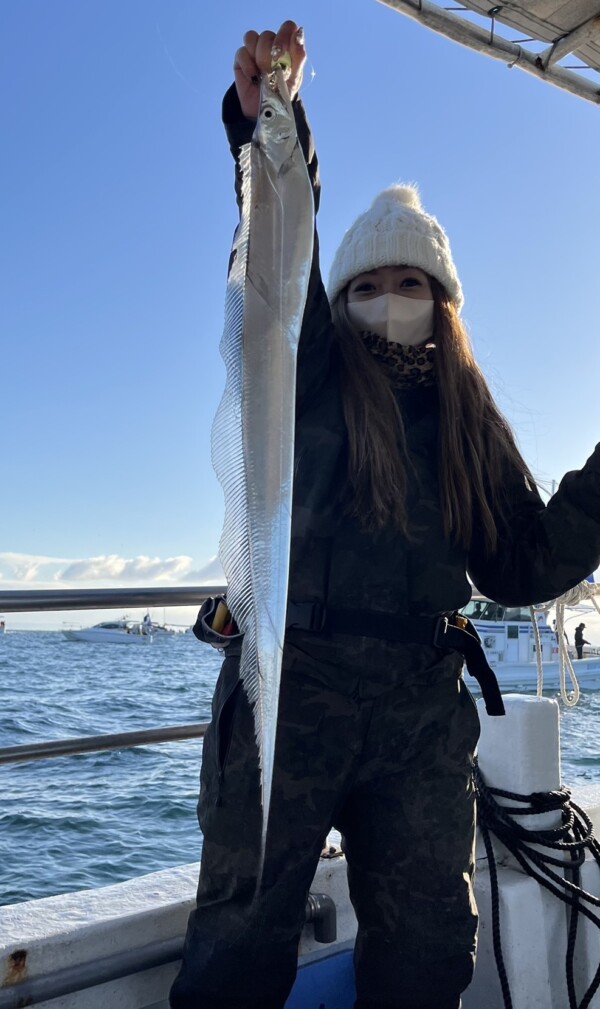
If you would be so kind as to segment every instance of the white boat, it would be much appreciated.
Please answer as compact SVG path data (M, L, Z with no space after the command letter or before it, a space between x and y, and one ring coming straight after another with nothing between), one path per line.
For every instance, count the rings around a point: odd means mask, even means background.
M65 638L76 641L113 643L126 644L147 645L153 642L153 635L145 630L142 623L122 618L123 619L102 622L88 628L65 628L62 632Z
M486 657L498 680L501 690L536 692L538 676L537 660L538 634L541 651L544 689L558 691L560 687L560 665L559 644L556 631L547 623L548 608L532 609L528 607L506 607L482 597L475 597L460 611L472 622L480 637ZM574 647L568 646L567 650L580 685L584 688L596 689L600 687L600 654L594 654L586 650L582 659L577 659Z

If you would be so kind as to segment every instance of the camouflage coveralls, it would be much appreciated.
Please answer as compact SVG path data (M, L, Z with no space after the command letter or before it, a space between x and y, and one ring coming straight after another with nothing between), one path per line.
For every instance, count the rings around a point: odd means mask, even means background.
M260 902L251 904L260 832L258 782L252 716L237 678L237 657L227 656L216 689L213 720L204 745L199 813L204 843L197 911L190 918L182 969L170 995L173 1009L281 1009L292 984L307 893L327 831L334 823L343 833L352 899L360 923L356 947L357 1009L456 1009L473 970L476 924L472 887L474 815L470 762L478 735L477 712L460 676L461 658L449 651L358 636L336 636L293 631L286 637L270 823L272 828ZM557 597L600 564L600 448L581 471L568 473L548 506L507 463L503 476L510 507L497 554L486 556L478 516L469 551L449 541L443 531L437 472L439 405L436 386L397 389L414 476L408 495L410 540L391 529L369 534L343 510L348 452L330 313L320 276L317 243L298 358L296 456L289 598L296 602L321 602L330 607L405 616L452 612L470 599L467 569L480 591L505 604L520 605ZM233 154L251 138L253 124L244 119L233 88L224 101L224 117ZM295 101L297 124L318 204L318 167L301 102Z
M475 946L476 914L471 887L473 860L473 792L470 763L480 728L475 705L460 677L460 658L442 658L434 649L355 638L331 642L318 662L305 650L302 634L294 634L285 653L270 834L262 899L252 904L261 830L259 787L252 715L244 693L237 685L237 659L226 658L215 694L215 716L204 742L199 815L204 841L197 911L190 921L183 970L172 994L172 1006L210 1009L281 1009L293 983L306 900L326 834L333 823L343 834L352 900L360 923L355 958L359 1005L456 1008L458 998L447 998L449 977L456 993L469 983Z

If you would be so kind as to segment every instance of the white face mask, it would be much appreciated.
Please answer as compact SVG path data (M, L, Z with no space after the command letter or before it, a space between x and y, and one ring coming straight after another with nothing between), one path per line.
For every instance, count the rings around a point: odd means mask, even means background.
M359 329L374 333L392 342L407 346L415 346L430 340L433 334L434 301L401 296L396 294L388 293L367 300L347 303L348 312L351 319Z

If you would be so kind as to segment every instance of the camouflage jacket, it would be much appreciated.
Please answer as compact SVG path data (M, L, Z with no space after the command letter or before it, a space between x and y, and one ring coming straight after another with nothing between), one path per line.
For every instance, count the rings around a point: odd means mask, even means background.
M548 505L507 462L505 484L511 505L506 521L499 524L498 551L488 556L477 521L469 549L450 542L444 533L439 498L437 463L439 406L436 386L418 386L397 392L405 426L408 451L418 477L408 501L411 536L410 542L394 528L369 533L343 510L343 497L347 483L348 447L340 384L340 373L329 305L320 273L317 240L298 356L296 453L289 598L297 602L325 602L331 606L368 609L399 614L451 612L467 603L471 593L467 571L480 592L507 605L525 605L555 598L590 574L600 563L600 444L582 469L567 473ZM240 146L250 141L255 125L242 115L234 86L224 96L223 117L236 168L236 189L239 204L240 182L237 156ZM320 191L318 163L301 100L294 100L299 138L305 155L318 211Z

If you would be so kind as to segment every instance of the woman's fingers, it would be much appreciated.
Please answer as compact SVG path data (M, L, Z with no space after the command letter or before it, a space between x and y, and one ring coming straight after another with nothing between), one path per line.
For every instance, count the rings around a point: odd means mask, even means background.
M287 20L281 26L277 32L265 31L255 38L250 39L250 35L255 36L256 33L247 33L245 40L253 45L253 56L260 73L268 73L272 70L273 64L281 56L288 53L292 61L291 76L295 78L302 69L306 56L302 29L293 20Z
M245 33L243 40L243 44L253 58L254 58L256 48L256 44L258 40L258 34L255 30L250 30Z
M261 73L269 73L272 68L272 50L276 36L274 32L270 31L263 31L258 38L256 48L256 62Z
M293 98L300 88L306 57L304 34L303 30L294 20L287 20L280 27L273 41L272 48L272 58L276 60L285 53L289 54L291 61L291 71L287 83L290 94Z
M259 90L258 86L261 72L256 62L256 51L259 34L251 29L244 34L244 45L236 52L234 60L234 75L236 88L243 113L247 118L256 119L259 111Z
M274 63L285 54L289 54L291 61L291 68L287 83L291 97L295 96L300 87L306 56L303 31L293 20L287 20L280 27L277 33L267 30L259 34L253 30L247 31L244 36L244 44L236 53L234 61L235 82L242 110L249 119L258 117L259 101L259 91L258 87L260 75L271 72Z
M287 19L280 27L275 37L272 47L281 53L287 52L293 55L297 46L296 38L300 29L296 22Z
M241 76L246 78L249 82L256 78L259 74L259 70L253 57L246 47L242 47L235 53L234 64L234 70L236 73L240 72Z

